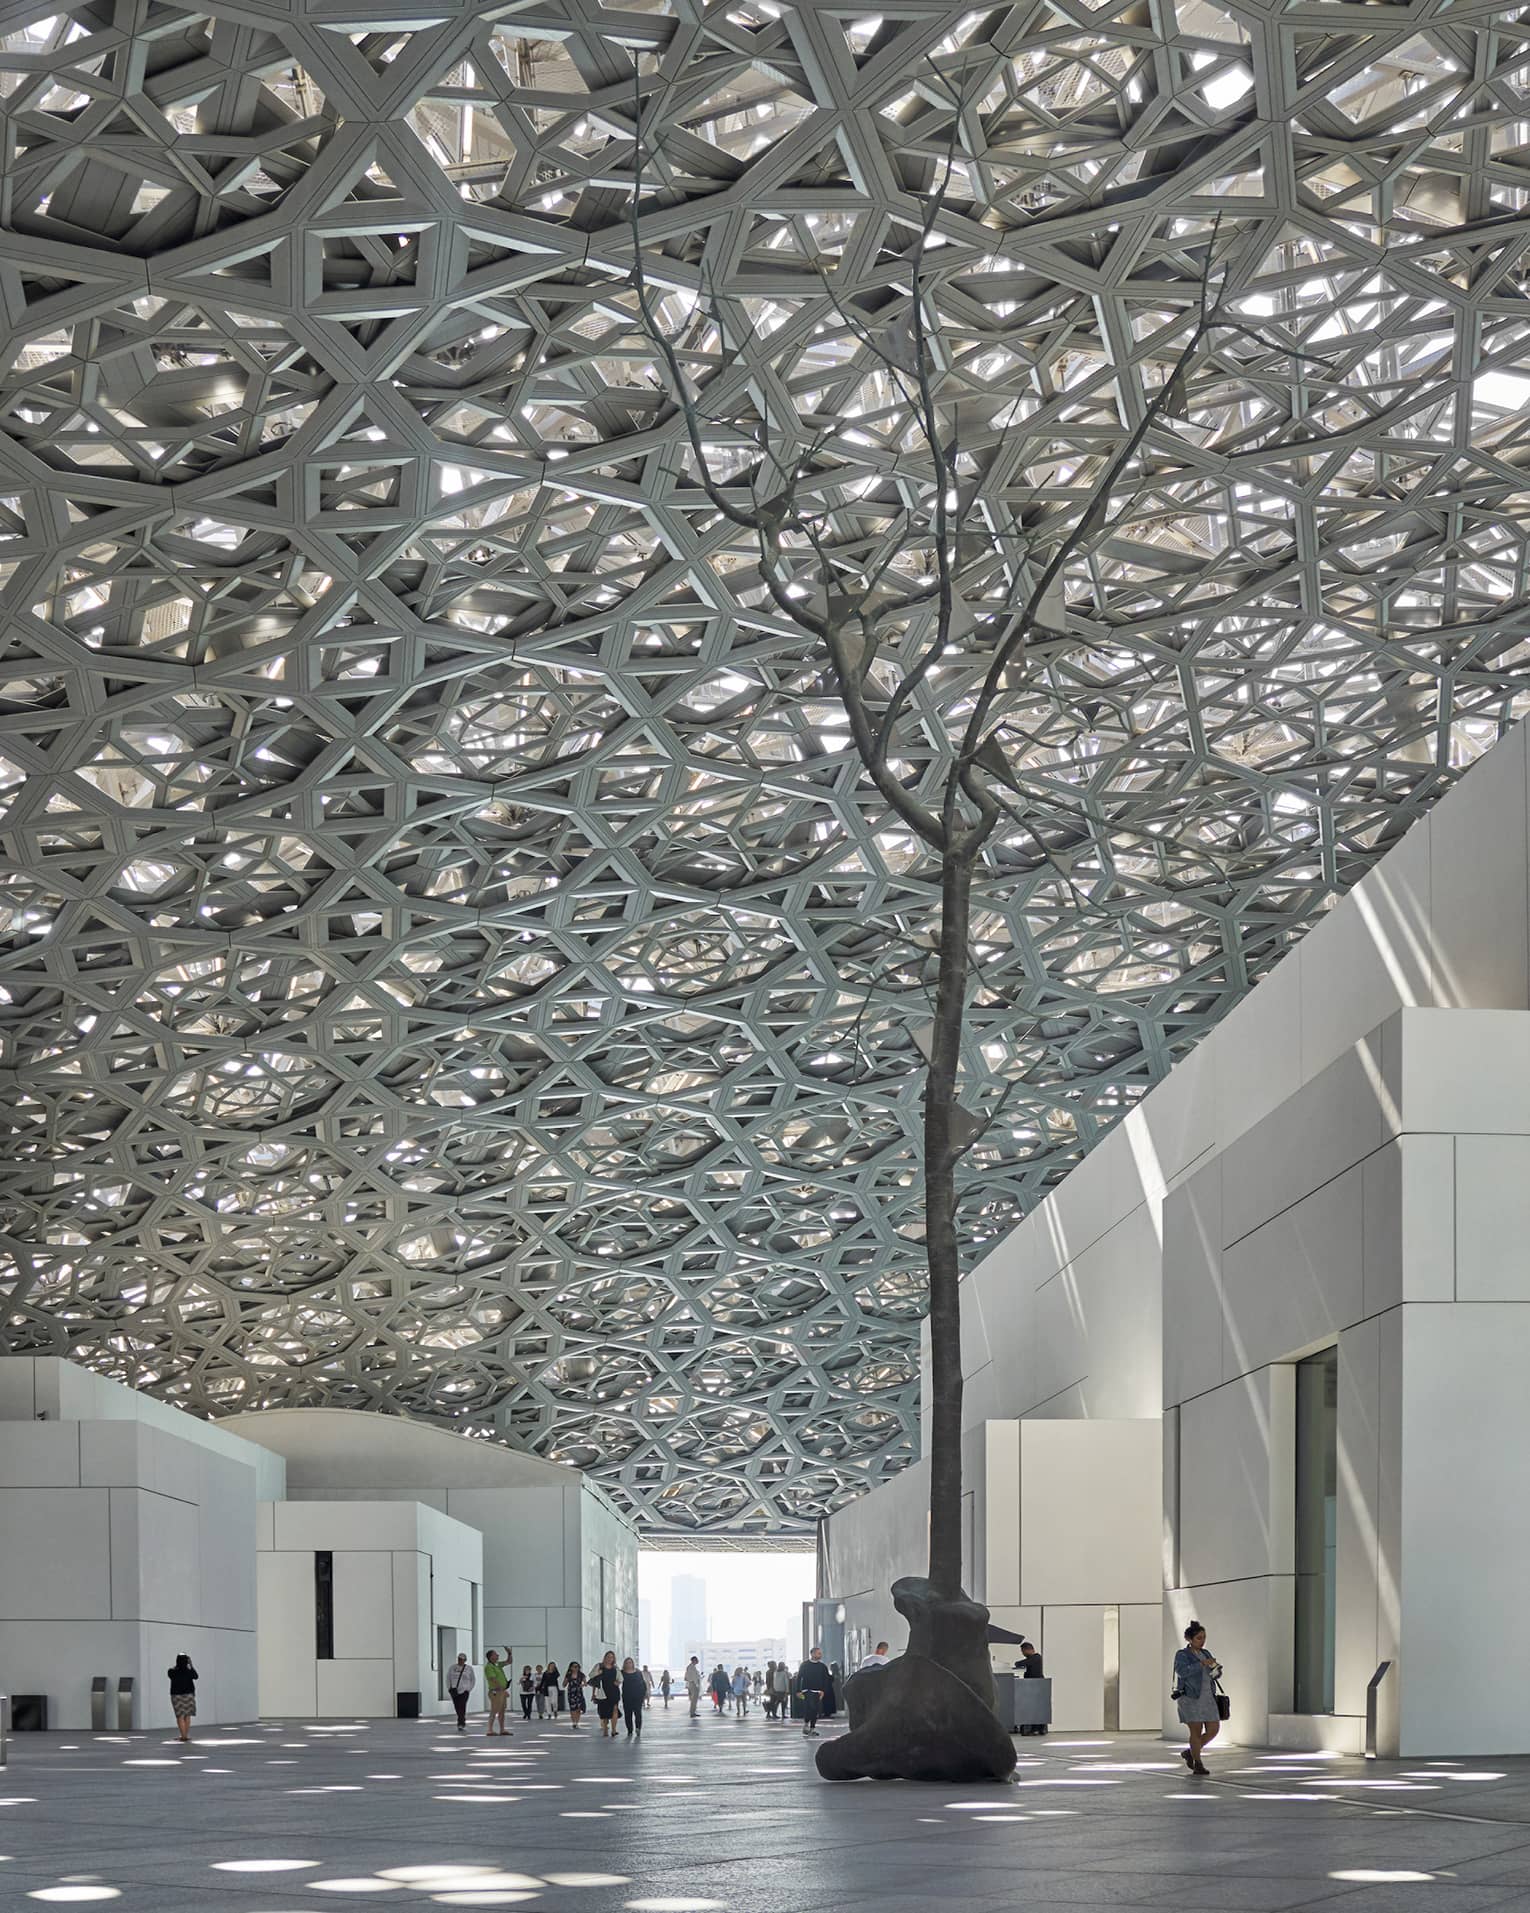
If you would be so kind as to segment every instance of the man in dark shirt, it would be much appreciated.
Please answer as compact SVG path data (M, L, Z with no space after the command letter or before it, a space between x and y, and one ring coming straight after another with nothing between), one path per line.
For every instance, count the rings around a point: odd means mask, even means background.
M830 1670L823 1662L822 1648L814 1648L809 1658L801 1663L795 1684L801 1696L804 1712L804 1737L817 1737L817 1719L832 1692L832 1678Z

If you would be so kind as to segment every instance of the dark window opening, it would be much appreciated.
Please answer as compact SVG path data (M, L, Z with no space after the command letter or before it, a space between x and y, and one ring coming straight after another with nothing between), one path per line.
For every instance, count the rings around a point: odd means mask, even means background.
M331 1551L317 1551L314 1558L316 1633L316 1657L321 1660L334 1659L333 1555Z

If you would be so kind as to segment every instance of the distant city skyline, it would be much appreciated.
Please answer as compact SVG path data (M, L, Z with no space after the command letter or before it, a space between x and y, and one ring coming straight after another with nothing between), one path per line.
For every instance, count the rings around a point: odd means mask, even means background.
M735 1667L742 1666L748 1671L763 1670L769 1662L788 1657L788 1643L783 1637L733 1638L710 1640L698 1644L701 1664L708 1669L720 1663L731 1673Z
M653 1605L651 1601L640 1597L638 1604L639 1638L639 1655L640 1663L646 1665L653 1659L656 1645L653 1630Z
M784 1640L788 1657L796 1653L801 1634L801 1605L813 1595L817 1562L810 1551L711 1554L642 1549L639 1559L639 1599L651 1607L650 1639L656 1652L664 1642L668 1666L678 1675L690 1653L709 1642Z
M676 1574L669 1583L669 1622L668 1635L670 1664L675 1668L680 1668L695 1650L689 1643L706 1639L708 1629L707 1588L705 1578L694 1574Z

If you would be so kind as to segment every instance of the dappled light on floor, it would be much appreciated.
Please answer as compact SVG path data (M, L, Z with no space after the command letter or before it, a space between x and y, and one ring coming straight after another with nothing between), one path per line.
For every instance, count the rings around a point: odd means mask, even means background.
M1209 1779L1184 1775L1176 1749L1149 1735L1051 1737L1027 1742L1013 1783L956 1787L822 1783L801 1732L762 1720L654 1715L633 1743L540 1723L490 1747L475 1735L443 1740L438 1724L382 1721L207 1730L184 1748L157 1735L14 1738L0 1905L108 1906L122 1913L299 1913L329 1905L398 1909L526 1907L580 1913L921 1913L1027 1913L1177 1907L1211 1913L1475 1913L1530 1905L1530 1760L1369 1762L1337 1754L1214 1750Z

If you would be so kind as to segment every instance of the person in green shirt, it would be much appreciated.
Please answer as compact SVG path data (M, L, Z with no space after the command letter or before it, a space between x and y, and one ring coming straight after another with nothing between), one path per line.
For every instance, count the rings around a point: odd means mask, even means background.
M508 1676L496 1650L490 1649L487 1653L484 1671L488 1714L487 1736L493 1737L497 1720L500 1737L509 1737L509 1731L506 1725L506 1711L509 1688Z

